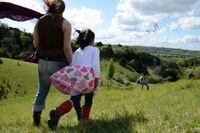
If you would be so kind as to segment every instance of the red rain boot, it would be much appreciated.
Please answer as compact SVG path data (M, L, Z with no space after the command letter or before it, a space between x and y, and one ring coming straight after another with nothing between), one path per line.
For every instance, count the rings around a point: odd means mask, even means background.
M54 130L57 126L59 118L63 115L71 110L73 105L72 106L72 102L69 100L66 101L60 105L60 106L55 109L51 110L49 116L50 116L50 120L48 120L48 125L50 129Z
M68 100L63 103L58 107L56 109L58 112L58 116L59 118L63 115L71 110L73 105L71 101L72 100Z
M89 119L89 115L91 110L91 106L85 106L84 104L83 109L83 119L84 121L88 121Z

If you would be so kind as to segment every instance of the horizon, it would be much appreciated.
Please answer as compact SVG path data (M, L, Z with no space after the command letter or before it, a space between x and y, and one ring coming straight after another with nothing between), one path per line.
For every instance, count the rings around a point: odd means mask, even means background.
M132 46L142 46L162 48L162 47L167 48L186 50L200 51L200 0L195 0L191 1L185 0L173 0L175 1L168 0L160 2L159 0L143 0L139 1L133 0L108 0L110 1L103 0L99 1L95 0L65 0L66 8L63 16L72 23L72 28L82 28L87 27L93 30L96 34L96 42L100 41L105 44L118 44ZM32 9L41 13L45 13L44 6L42 0L0 0L0 2L9 2ZM24 22L18 22L8 19L1 19L0 22L7 24L10 27L19 28L20 30L32 33L37 19L32 20Z

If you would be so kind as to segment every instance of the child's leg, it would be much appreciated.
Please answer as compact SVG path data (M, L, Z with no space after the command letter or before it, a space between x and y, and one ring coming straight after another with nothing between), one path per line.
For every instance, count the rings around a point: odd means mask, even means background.
M88 93L90 94L85 94L85 103L83 107L83 120L88 121L89 119L89 117L92 105L93 101L93 98L94 94L92 93Z
M71 99L73 103L73 105L77 115L77 118L79 121L82 120L82 109L80 103L82 94L77 94L79 95L71 96Z
M71 100L66 100L66 101L61 104L61 105L56 108L56 109L58 112L58 116L59 118L63 115L70 111L72 108L73 104Z
M143 91L143 86L145 85L141 84L142 88L141 88Z
M150 85L146 84L147 88L147 90L149 90L149 86Z
M50 117L50 119L48 121L48 125L51 129L55 129L57 126L59 118L66 113L70 111L73 105L71 100L68 100L64 102L59 106L55 109L51 110L49 115Z

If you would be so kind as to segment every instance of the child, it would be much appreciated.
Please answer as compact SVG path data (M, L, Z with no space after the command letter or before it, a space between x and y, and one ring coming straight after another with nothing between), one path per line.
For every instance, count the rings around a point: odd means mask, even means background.
M141 89L143 90L143 89L144 84L147 88L148 91L149 89L149 87L146 81L146 78L144 72L143 74L140 78L140 83L142 87Z
M79 33L79 35L76 42L79 46L79 47L75 52L73 56L72 64L84 65L85 66L91 67L94 73L94 91L90 93L86 94L81 93L81 92L74 90L76 89L71 88L69 92L71 97L70 100L68 100L63 103L55 109L51 110L50 113L50 120L48 120L48 124L51 129L53 129L57 127L58 121L61 116L70 111L73 106L75 110L79 121L84 120L82 121L87 121L89 120L89 116L91 109L93 101L93 97L96 92L98 88L100 75L100 52L98 48L93 46L95 36L94 32L89 29L81 31L77 30L75 31ZM85 97L85 102L83 107L82 109L80 103L81 97L84 95Z

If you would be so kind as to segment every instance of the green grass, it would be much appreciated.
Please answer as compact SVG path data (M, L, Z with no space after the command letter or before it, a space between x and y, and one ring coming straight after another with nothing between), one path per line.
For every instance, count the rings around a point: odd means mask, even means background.
M14 60L5 58L2 58L3 64L0 64L0 80L3 80L8 81L11 86L11 89L9 94L8 97L19 96L30 94L34 93L37 87L37 65L35 64L22 61L18 60Z
M136 84L129 86L121 86L121 89L116 89L113 81L112 86L103 86L96 96L94 98L94 103L92 108L91 117L92 120L88 123L78 123L74 110L65 115L60 119L58 127L55 132L62 133L71 132L80 133L132 133L136 132L143 133L187 133L200 132L200 108L199 104L200 98L200 80L181 80L176 82L150 85L150 91L142 90L140 86ZM32 103L34 99L36 90L34 84L30 84L25 87L35 89L23 95L19 95L0 101L0 132L4 133L8 133L12 132L17 133L35 133L33 132L42 133L51 132L47 125L48 115L50 110L69 98L69 97L58 92L52 87L46 102L46 109L43 111L41 125L40 129L32 126ZM3 59L4 63L3 65L8 65L13 71L14 61L6 59ZM35 64L23 63L20 67L28 65L32 71L37 69ZM29 73L27 69L27 75L31 77L38 76L32 72ZM21 79L17 79L11 82L17 84ZM21 81L28 82L32 82L25 78ZM5 69L5 68L0 65L0 68ZM6 77L4 72L3 76Z

